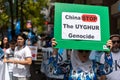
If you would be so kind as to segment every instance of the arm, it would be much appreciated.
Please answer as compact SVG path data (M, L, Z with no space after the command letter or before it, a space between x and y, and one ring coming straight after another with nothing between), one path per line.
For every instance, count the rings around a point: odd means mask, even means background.
M105 51L105 53L101 56L100 63L103 64L105 63L105 57L104 59L105 55L108 56L110 55L110 52L113 46L112 41L110 40L108 40L106 44L108 48L109 46L110 50L109 52ZM106 80L106 75L104 74L102 75L101 75L99 80Z
M27 65L31 65L32 63L32 58L30 57L26 58L24 59L26 60L14 60L14 64L18 64Z
M8 58L7 57L7 53L6 54L5 54L3 62L4 61L5 62L17 64L27 65L31 65L32 63L32 56L31 51L29 47L25 47L24 50L24 54L23 58L25 59L20 59L10 58L12 59ZM6 53L7 51L6 49Z
M25 58L25 60L17 60L4 58L4 62L12 63L17 64L27 65L31 65L32 63L32 58Z
M53 47L57 45L57 41L56 43L55 38L52 38L51 40L52 44L51 44L53 48L53 55L52 53L53 56L57 55L57 52L59 50Z
M106 80L106 76L104 75L102 75L99 80Z
M100 58L100 64L101 64L99 68L100 70L99 74L100 74L99 80L106 80L106 76L103 70L104 68L105 58L104 60L105 53L103 53Z

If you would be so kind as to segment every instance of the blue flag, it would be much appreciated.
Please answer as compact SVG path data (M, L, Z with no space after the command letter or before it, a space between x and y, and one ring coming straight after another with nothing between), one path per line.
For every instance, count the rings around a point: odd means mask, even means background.
M59 50L58 48L58 52L61 56L63 53L64 49L60 48Z
M20 34L20 27L21 29L20 24L20 19L16 24L15 34L17 35Z
M8 30L8 38L10 42L12 39L12 35L11 30L12 32L11 27L9 27Z

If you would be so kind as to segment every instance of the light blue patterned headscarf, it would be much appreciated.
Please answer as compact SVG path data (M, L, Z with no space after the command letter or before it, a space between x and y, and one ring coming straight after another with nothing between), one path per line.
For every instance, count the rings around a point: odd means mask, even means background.
M0 48L0 58L1 60L4 55L4 50L3 52L2 48Z

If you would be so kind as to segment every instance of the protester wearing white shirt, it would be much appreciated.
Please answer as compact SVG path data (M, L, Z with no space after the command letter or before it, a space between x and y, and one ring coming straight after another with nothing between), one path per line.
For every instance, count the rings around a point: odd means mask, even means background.
M15 49L14 55L14 59L6 59L5 62L9 62L14 63L13 72L13 80L29 80L30 76L30 69L29 71L30 66L32 63L32 57L30 48L27 46L25 46L26 36L26 35L22 33L18 35L17 40L17 45Z
M14 57L14 51L16 44L16 43L13 39L11 42L10 40L9 46L10 44L10 48L6 49L6 54L5 52L4 59L8 58L6 59L13 59ZM15 64L11 63L8 63L8 69L10 77L10 80L13 80L13 65Z

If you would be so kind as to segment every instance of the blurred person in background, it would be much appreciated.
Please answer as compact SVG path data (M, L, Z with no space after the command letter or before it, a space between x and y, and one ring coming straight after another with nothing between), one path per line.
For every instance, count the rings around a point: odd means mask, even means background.
M89 57L91 60L95 60L95 61L100 63L100 58L102 55L103 54L106 52L102 51L92 50Z
M13 72L13 80L30 80L30 75L31 77L30 70L30 66L32 63L32 56L31 51L29 47L25 45L25 42L27 38L25 34L21 33L17 36L17 46L15 47L14 54L14 59L5 59L4 62L13 63L14 63Z
M1 47L5 53L6 49L10 48L9 47L9 41L7 36L4 36L2 39Z
M14 59L14 51L16 46L16 42L13 40L11 40L9 44L11 46L7 49L6 50L6 51L4 55L4 60L9 59ZM13 68L14 64L12 63L8 63L8 69L10 77L10 80L13 80Z

